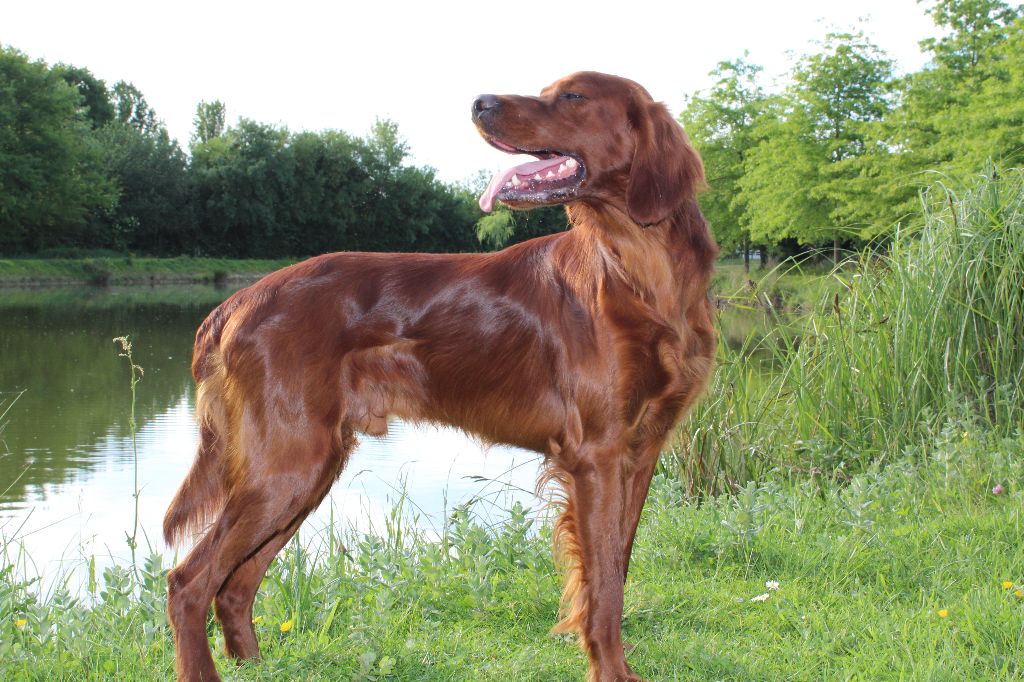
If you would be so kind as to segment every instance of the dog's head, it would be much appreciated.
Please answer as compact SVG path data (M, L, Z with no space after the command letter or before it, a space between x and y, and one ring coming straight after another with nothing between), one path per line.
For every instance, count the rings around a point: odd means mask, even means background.
M702 163L680 126L662 104L655 102L644 88L628 79L592 72L580 72L562 79L543 89L539 96L482 95L472 104L472 117L480 133L492 146L509 153L527 153L539 160L517 166L496 175L480 199L481 209L490 212L496 199L514 208L583 201L611 204L626 212L637 224L648 225L662 221L694 195L704 179Z

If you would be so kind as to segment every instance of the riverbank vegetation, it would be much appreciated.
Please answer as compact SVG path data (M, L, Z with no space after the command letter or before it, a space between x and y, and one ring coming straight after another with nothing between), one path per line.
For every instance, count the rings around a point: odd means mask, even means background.
M722 356L709 396L691 414L687 455L679 460L680 473L695 490L718 493L781 466L804 471L827 471L840 478L871 463L897 461L906 448L928 440L945 422L967 411L1000 436L1009 437L1024 428L1024 344L1024 255L1018 245L1024 241L1024 176L1018 170L992 174L961 194L938 183L924 196L923 228L898 231L884 249L862 254L857 270L840 269L828 276L831 285L817 288L823 295L809 316L801 320L767 309L776 321L768 334L751 335L743 347ZM756 291L739 292L735 300L756 299Z

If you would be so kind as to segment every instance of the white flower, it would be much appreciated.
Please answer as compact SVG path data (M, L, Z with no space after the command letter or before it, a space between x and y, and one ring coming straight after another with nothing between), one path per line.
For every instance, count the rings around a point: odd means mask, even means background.
M774 580L770 580L765 583L766 588L770 591L774 591L779 589L779 582Z
M754 597L749 600L752 602L762 602L767 601L770 597L769 593L765 593Z

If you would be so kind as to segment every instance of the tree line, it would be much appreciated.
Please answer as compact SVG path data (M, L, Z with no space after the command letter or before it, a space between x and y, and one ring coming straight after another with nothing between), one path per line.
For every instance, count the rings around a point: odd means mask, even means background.
M83 67L34 61L12 48L0 46L0 255L71 253L91 249L159 255L189 254L240 257L299 256L335 250L471 251L564 229L565 217L557 207L515 214L503 208L482 219L474 196L483 179L459 187L438 181L432 169L406 165L408 149L394 123L380 120L364 138L338 131L298 132L246 119L227 127L225 106L219 101L199 103L187 152L169 134L138 88L121 80L110 87ZM881 238L917 210L919 189L934 182L937 173L959 178L980 171L988 161L1014 166L1024 160L1024 9L996 0L933 0L927 10L944 36L921 42L931 61L920 71L897 76L893 62L860 32L829 33L815 51L798 59L777 92L764 87L761 67L742 57L718 64L713 87L688 99L680 118L703 157L710 185L700 201L715 234L727 251L789 253L799 249L853 247Z
M889 235L895 225L918 212L920 190L943 176L955 181L980 172L988 162L1009 167L1024 162L1024 13L1021 6L1012 7L998 0L939 0L926 9L944 36L920 43L930 60L922 70L897 77L892 60L860 32L827 34L816 53L799 57L786 79L786 87L771 94L761 82L762 68L744 57L719 63L712 75L718 79L713 87L688 99L680 118L704 158L709 186L701 204L718 240L728 249L790 250L798 246L839 249Z
M432 169L405 165L408 149L393 121L378 121L368 135L359 138L340 131L299 132L242 118L229 128L221 101L199 103L187 155L168 132L137 87L122 80L109 87L85 68L61 64L50 67L9 47L0 47L0 255L75 254L98 250L158 255L186 254L237 257L298 256L336 250L429 251L468 251L482 248L474 230L479 211L469 189L439 182Z

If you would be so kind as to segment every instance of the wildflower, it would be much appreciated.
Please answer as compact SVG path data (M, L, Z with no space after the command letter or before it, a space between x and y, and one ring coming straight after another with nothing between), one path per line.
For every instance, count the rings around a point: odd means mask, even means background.
M1015 583L1012 581L1003 581L1001 584L1002 588L1007 590L1013 587Z
M967 441L968 441L970 436L968 431L964 431L962 434L962 440L966 442Z
M1024 590L1018 589L1014 592L1015 596L1019 598L1024 598Z
M1001 484L998 484L992 488L992 492L994 495L998 495L1002 493L1003 492L1003 488Z
M15 624L17 628L22 629L26 627L27 621L26 619L19 619L15 621Z
M749 600L752 602L763 602L767 601L770 597L770 593L765 593L754 597Z
M779 582L774 580L770 580L765 583L765 587L770 591L774 591L779 589Z
M280 624L280 631L283 633L287 633L293 628L294 624L294 618L292 618Z
M264 619L263 616L257 616L252 619L252 623L254 624L258 624L262 623Z
M937 615L941 618L947 618L949 614L949 613L948 609L940 609L937 611Z

